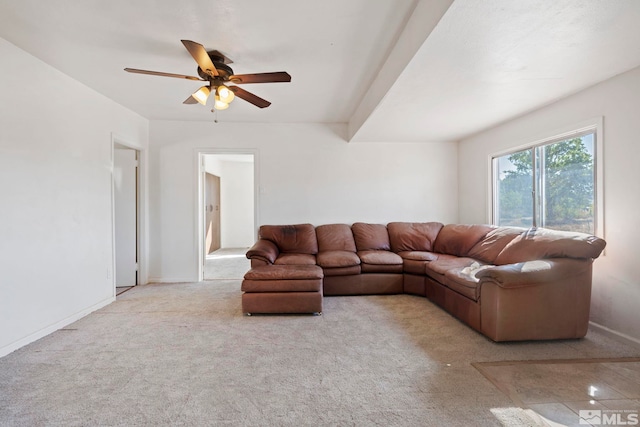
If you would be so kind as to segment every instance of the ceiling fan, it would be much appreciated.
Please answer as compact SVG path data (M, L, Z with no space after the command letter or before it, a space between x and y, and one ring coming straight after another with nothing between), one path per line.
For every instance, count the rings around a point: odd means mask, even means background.
M201 87L182 103L187 104L199 104L206 105L209 95L213 93L215 97L214 109L221 110L228 108L229 104L236 96L260 108L266 108L272 103L256 95L237 86L227 86L227 83L242 84L257 83L290 82L292 77L286 72L273 72L235 75L229 66L233 61L217 50L207 51L201 44L188 40L181 41L198 65L197 72L200 77L130 68L124 68L127 72L185 79L208 82L208 85Z

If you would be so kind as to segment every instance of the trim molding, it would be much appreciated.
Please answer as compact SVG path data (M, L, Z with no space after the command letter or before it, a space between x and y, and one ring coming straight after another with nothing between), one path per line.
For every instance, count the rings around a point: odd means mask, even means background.
M257 239L260 220L259 216L260 212L260 195L263 190L260 184L260 152L258 148L208 148L198 147L193 149L195 164L195 191L194 200L196 201L195 214L195 233L194 240L196 244L196 269L197 281L204 281L204 268L205 258L203 253L204 243L204 216L203 218L204 208L203 192L204 186L204 179L203 175L205 171L204 159L206 155L221 155L232 154L253 155L254 175L254 238Z
M487 157L487 174L488 186L486 210L487 223L495 224L496 207L494 205L495 200L494 193L495 172L493 166L493 159L501 156L537 146L553 141L558 141L586 131L592 131L596 134L594 150L596 154L595 187L596 206L595 219L595 235L606 240L604 213L605 198L604 193L604 163L605 159L604 138L604 116L597 116L580 122L554 129L550 129L529 138L525 138L515 141L506 148L489 153ZM606 256L606 249L601 256Z
M610 334L623 339L640 345L640 339L636 338L615 330L609 328L592 321L589 321L589 325L594 328L599 330Z
M114 152L116 145L118 145L138 151L138 167L137 200L138 206L137 219L138 223L137 230L137 241L138 246L137 250L138 262L138 281L137 285L142 285L148 283L149 265L149 245L148 238L149 234L148 165L148 149L142 145L112 132L111 135L111 158L110 163L111 173L111 206L112 248L112 262L110 274L113 282L114 294L115 297L116 277L115 231L115 200L113 171L114 161Z
M8 345L0 348L0 357L6 356L22 347L27 345L56 331L80 319L93 312L110 304L117 299L114 297L110 297L94 305L80 311L54 324L42 329Z

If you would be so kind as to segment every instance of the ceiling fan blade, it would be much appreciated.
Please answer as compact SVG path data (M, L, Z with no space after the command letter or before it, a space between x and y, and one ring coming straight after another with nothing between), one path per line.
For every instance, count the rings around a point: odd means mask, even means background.
M207 52L212 56L221 58L223 63L226 64L230 64L234 62L233 60L232 60L221 52L217 50L215 50Z
M291 82L291 76L286 72L269 72L267 73L260 73L237 75L233 75L229 77L229 80L236 84L257 83L285 82Z
M190 95L183 103L184 104L196 104L198 103L193 96Z
M252 93L240 88L236 86L230 86L229 89L233 91L235 95L244 100L255 105L260 108L268 107L271 103L263 99Z
M212 77L215 77L219 75L218 71L213 64L207 52L204 47L200 44L189 40L180 40L192 56L199 66L204 72Z
M125 68L124 70L131 73L135 73L142 74L159 76L168 77L187 79L189 80L204 81L204 80L198 77L169 73L152 71L137 69L129 68Z

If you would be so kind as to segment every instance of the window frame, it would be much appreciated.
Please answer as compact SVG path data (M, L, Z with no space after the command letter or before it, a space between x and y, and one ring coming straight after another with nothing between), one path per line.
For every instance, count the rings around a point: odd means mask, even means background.
M539 147L592 133L594 134L594 208L594 235L604 238L604 183L603 174L604 164L603 117L599 117L567 127L551 132L546 132L546 136L538 138L532 138L527 142L517 144L507 149L491 153L488 157L488 210L487 215L493 225L497 225L497 215L498 191L497 180L498 168L496 168L497 159L504 156L527 150L533 150ZM532 197L532 213L534 217L533 223L535 224L538 218L538 205ZM533 170L537 171L540 166L534 154L533 159ZM535 187L539 187L539 181L542 177L534 175ZM536 193L536 197L541 196Z

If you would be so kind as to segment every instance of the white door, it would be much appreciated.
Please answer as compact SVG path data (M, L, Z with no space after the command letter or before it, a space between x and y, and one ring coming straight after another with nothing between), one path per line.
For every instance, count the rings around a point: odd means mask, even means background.
M115 233L116 273L115 271L116 287L133 286L137 285L137 169L136 150L115 148L114 153L114 167L113 171L114 189Z

